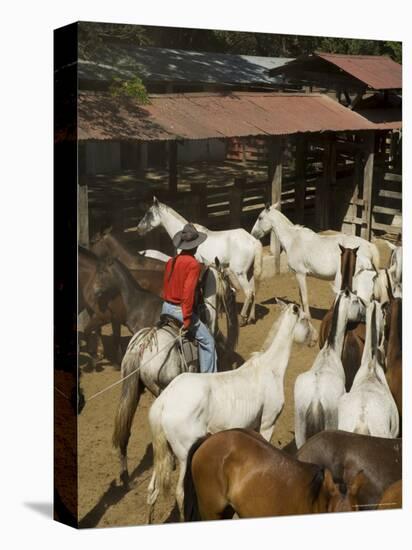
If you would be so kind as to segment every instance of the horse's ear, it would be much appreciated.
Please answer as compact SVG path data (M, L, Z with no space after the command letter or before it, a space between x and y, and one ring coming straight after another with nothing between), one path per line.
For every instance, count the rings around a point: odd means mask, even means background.
M113 228L111 224L110 226L107 227L102 231L103 235L106 235L111 233Z
M359 249L359 246L355 248L354 247L353 252L354 254L358 254L357 253Z
M156 208L157 206L158 208L159 204L157 197L153 196L153 204Z
M219 270L221 263L220 265L220 261L218 257L216 255L215 260L215 264L217 269L218 268Z
M271 207L271 205L268 201L265 206L265 210L269 211Z
M340 244L339 243L339 248L340 248L342 255L345 251L345 248Z
M287 303L279 298L275 297L275 303L279 305L284 308L287 307Z
M338 488L333 479L333 477L329 469L325 468L324 473L323 486L327 492L330 496L338 496L340 492Z

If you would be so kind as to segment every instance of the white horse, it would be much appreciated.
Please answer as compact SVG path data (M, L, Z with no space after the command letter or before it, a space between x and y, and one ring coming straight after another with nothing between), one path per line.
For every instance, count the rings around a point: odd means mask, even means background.
M154 396L158 396L165 387L176 377L186 370L190 372L198 372L198 362L194 359L185 365L180 349L176 346L178 338L174 330L169 327L148 327L137 332L132 338L129 343L121 365L121 376L124 380L114 424L113 445L119 450L120 464L120 478L126 485L129 478L127 464L127 450L133 419L142 393L146 387ZM208 327L216 342L216 349L220 367L228 367L225 362L231 363L238 337L238 321L234 291L230 284L230 279L219 265L218 268L210 268L214 275L207 280L216 281L218 286L214 290L216 308L214 317L209 316L207 308L205 308L203 320ZM226 339L219 330L218 320L220 313L226 317L227 329Z
M338 429L363 434L387 438L396 438L399 431L399 415L396 404L388 385L383 368L383 351L384 319L381 304L374 300L369 305L367 311L366 336L361 365L355 377L350 392L342 396L339 402L338 418Z
M147 257L157 259L161 261L166 262L172 257L160 251L153 249L148 249L146 250L142 250L138 251L138 254Z
M196 255L197 259L214 263L216 256L224 267L228 267L235 276L238 284L234 285L242 288L245 294L245 300L241 312L241 324L251 323L255 321L255 299L257 286L262 270L262 244L243 229L238 229L219 231L212 231L200 225L194 224L197 229L207 234L208 238L199 246ZM160 202L154 197L153 204L148 210L138 225L137 231L141 236L157 227L162 225L171 238L186 225L187 220L171 208ZM253 268L253 276L248 280L248 271Z
M302 305L306 314L310 316L307 288L306 276L311 275L323 279L333 280L340 272L340 255L339 244L347 248L359 247L356 261L361 265L369 261L374 268L379 270L379 254L377 246L357 236L350 236L340 233L329 235L320 235L306 227L295 225L277 209L278 204L266 206L259 216L251 232L253 236L259 239L271 231L275 232L280 242L281 246L286 251L289 268L295 273L298 283ZM340 288L339 281L335 281L336 287Z
M335 301L333 313L332 324L328 338L323 347L318 354L311 369L299 375L296 380L294 390L295 414L295 439L297 448L301 447L307 439L316 433L325 429L336 429L338 424L338 401L345 391L345 374L341 358L346 327L349 318L359 320L363 312L363 305L357 296L348 290L340 291Z
M173 455L177 458L180 470L176 491L176 498L181 512L183 500L183 483L188 452L194 442L206 434L237 427L258 430L267 441L271 438L276 420L284 405L284 392L283 381L293 342L308 343L310 336L310 321L297 304L284 305L282 313L271 329L261 351L256 353L237 370L222 373L208 374L182 374L173 381L158 398L149 410L149 420L152 436L154 455L154 470L148 490L149 518L150 523L154 504L160 492L168 488L173 464Z

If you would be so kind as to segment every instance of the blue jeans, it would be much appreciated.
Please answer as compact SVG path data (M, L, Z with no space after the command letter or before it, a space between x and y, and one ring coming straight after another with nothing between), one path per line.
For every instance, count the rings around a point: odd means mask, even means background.
M217 371L217 359L214 339L205 324L199 319L197 315L193 313L189 330L199 345L199 355L200 371L203 373L212 373ZM167 314L183 322L183 316L181 306L177 305L173 305L164 301L162 309L162 314Z

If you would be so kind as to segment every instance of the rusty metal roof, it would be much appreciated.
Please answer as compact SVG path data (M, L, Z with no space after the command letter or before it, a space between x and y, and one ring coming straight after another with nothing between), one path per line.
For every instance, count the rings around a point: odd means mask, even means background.
M317 73L327 72L319 67L319 59L331 64L339 70L354 78L371 89L377 90L402 89L402 66L386 56L360 55L350 55L316 52L310 55L303 55L287 63L281 67L269 70L269 75L274 76L281 74L288 75L290 69L295 71L300 69L302 72L305 68L308 70L315 65Z
M133 98L115 97L102 93L80 92L78 108L78 140L137 140L142 141L183 139L191 140L269 135L284 135L307 132L374 130L376 126L358 114L346 108L323 94L291 94L242 92L227 94L195 93L151 95L149 105L139 105Z
M390 57L384 56L358 55L347 55L316 52L317 56L335 65L347 73L353 76L366 84L371 88L376 90L391 89L402 89L402 66L394 61Z

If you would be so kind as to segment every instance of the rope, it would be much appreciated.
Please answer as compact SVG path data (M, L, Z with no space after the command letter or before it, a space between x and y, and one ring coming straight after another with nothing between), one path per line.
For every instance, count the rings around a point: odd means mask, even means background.
M148 364L155 357L152 357L133 371L127 375L103 389L94 394L90 397L84 400L86 403L92 400L106 392L111 389L138 372L141 368ZM171 350L175 343L180 337L179 334L173 341L169 348ZM168 347L166 344L164 347L157 351L157 355L162 351Z

